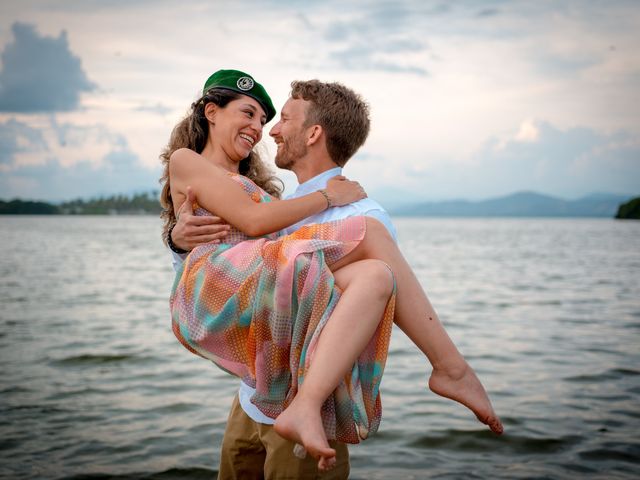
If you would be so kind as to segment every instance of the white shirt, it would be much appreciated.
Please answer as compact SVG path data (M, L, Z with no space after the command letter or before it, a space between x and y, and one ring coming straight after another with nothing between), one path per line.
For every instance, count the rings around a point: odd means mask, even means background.
M299 229L301 226L313 223L324 223L353 216L368 216L378 219L386 228L397 242L396 231L387 212L376 202L368 197L364 199L344 206L330 208L312 216L308 217L293 225L283 230L282 233L289 234ZM294 193L286 198L291 199L315 192L326 187L329 179L342 174L342 170L339 166L322 173L299 185Z
M367 198L341 207L334 207L302 220L294 225L283 230L283 234L292 233L304 225L314 223L323 223L359 215L373 217L380 221L387 229L397 242L397 234L388 214L378 203L371 199ZM270 425L274 424L275 420L263 414L250 400L255 392L253 388L241 381L239 392L239 402L246 414L254 421L258 423ZM286 197L288 199L296 198L325 188L329 179L342 174L342 170L339 166L322 173L299 185L293 194ZM180 255L172 252L174 269L178 269L188 254Z

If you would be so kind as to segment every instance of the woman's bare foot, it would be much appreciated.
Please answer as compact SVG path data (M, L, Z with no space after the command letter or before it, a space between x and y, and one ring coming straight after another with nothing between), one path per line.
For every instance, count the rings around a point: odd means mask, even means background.
M336 451L329 446L323 426L319 408L311 405L306 404L298 395L293 401L277 418L274 427L276 432L281 436L302 445L308 453L318 460L318 469L321 471L327 471L334 467L336 463Z
M429 387L434 393L458 402L471 409L478 419L489 427L495 434L502 434L504 429L500 420L494 411L487 394L485 390L472 368L465 361L463 366L453 369L434 369L429 380Z

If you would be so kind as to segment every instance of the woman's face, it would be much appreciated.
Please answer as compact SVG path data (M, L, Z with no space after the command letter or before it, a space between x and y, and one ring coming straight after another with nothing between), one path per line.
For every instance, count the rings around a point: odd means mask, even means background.
M223 149L229 159L239 162L248 156L253 148L262 138L263 127L266 122L266 115L263 109L257 101L250 97L243 95L239 98L231 101L223 109L212 104L208 104L205 113L210 122L210 133L213 142Z

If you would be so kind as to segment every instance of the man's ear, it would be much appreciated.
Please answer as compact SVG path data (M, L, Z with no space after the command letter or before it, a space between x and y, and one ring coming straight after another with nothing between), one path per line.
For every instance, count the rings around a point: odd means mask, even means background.
M215 123L215 116L217 112L218 108L218 107L215 103L211 102L205 105L204 113L209 122L214 123Z
M308 128L307 137L307 146L313 145L319 141L323 134L323 129L320 125L316 124Z

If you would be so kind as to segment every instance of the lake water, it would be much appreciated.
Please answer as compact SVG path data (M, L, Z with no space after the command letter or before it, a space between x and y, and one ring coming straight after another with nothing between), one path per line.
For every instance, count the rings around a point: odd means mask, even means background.
M492 436L465 408L432 394L425 388L429 367L403 334L395 329L382 388L384 415L378 435L351 449L353 479L508 479L639 478L640 467L640 222L590 219L397 219L401 247L423 283L451 336L479 374L506 426L505 436ZM169 254L160 241L160 221L150 217L0 217L0 356L0 478L109 478L126 479L215 478L227 412L239 382L187 351L172 337L167 300L173 277Z

